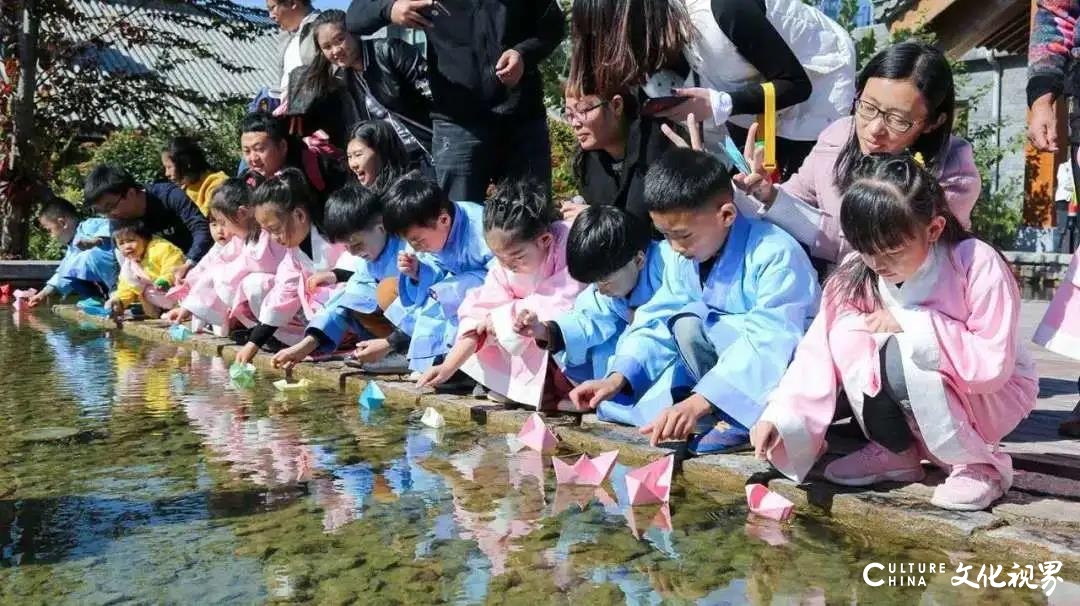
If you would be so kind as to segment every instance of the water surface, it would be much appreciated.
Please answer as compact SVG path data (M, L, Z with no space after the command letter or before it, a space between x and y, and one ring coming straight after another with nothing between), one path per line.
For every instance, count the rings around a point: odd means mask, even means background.
M951 587L948 575L930 576L927 587L869 587L862 581L862 568L870 562L949 562L956 557L979 564L970 554L949 554L908 545L887 546L871 536L845 534L802 516L785 525L749 518L741 495L711 494L677 482L670 507L627 508L620 464L602 489L556 489L547 457L508 451L504 437L471 427L423 428L414 413L396 407L361 413L354 397L317 389L303 396L277 394L264 377L252 391L230 387L224 362L167 345L151 344L38 314L15 324L9 310L0 310L0 366L5 370L0 405L0 604L234 603L405 604L778 604L1047 603L1040 590L978 590ZM60 440L36 434L59 427Z

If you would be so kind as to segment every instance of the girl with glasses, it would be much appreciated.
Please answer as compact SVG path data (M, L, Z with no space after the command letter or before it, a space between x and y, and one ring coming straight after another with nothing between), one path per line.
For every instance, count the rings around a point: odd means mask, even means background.
M572 55L568 80L571 90L592 91L607 99L623 90L642 88L644 94L655 100L655 116L682 123L690 113L705 124L705 145L713 150L723 139L725 129L741 144L756 116L765 110L765 95L761 83L773 84L778 115L777 133L781 174L788 175L799 167L823 129L844 114L853 90L855 71L855 47L848 33L811 4L797 0L573 0L571 24Z

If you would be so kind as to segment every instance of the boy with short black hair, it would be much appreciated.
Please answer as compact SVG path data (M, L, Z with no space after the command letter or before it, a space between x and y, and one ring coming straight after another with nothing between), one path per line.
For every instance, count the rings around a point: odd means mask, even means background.
M399 279L398 284L400 302L415 319L407 356L413 371L425 370L447 353L456 340L458 327L458 307L467 291L481 285L494 258L484 238L482 205L471 202L451 202L438 186L413 172L397 180L384 194L383 224L388 232L401 238L412 248L398 254ZM460 390L466 382L453 381L442 385L442 389L450 391Z
M365 371L375 373L407 373L407 363L403 355L408 349L409 335L397 325L408 319L397 299L398 254L408 248L400 238L387 234L382 222L382 201L377 194L360 185L354 184L338 190L329 197L322 232L331 242L345 244L349 253L358 258L354 271L337 270L312 276L321 283L346 282L345 288L310 321L300 342L275 354L273 361L276 366L291 366L313 353L331 353L339 347L349 333L364 338L356 348L355 358Z
M673 390L674 406L667 408L641 430L653 444L695 436L688 445L694 454L732 451L749 447L749 430L763 411L765 399L786 370L796 346L817 309L820 294L816 274L800 245L781 229L761 221L740 216L733 202L730 178L719 160L708 153L678 148L667 153L647 171L645 197L654 225L680 257L665 266L662 285L653 298L638 311L643 321L635 321L620 342L606 378L579 385L570 396L576 403L594 406L626 390L637 396L657 380L657 361L674 358L691 379L687 386Z
M530 323L528 333L555 356L565 376L575 384L606 377L610 363L627 328L632 323L645 321L638 309L650 300L661 285L665 264L674 254L669 244L651 241L651 226L644 221L614 206L590 206L577 216L569 232L566 247L567 268L572 278L590 286L577 297L573 309L554 321L540 323L534 320ZM656 360L658 366L651 371L660 378L638 398L618 393L613 400L602 402L597 409L598 417L604 420L639 426L648 423L662 408L671 405L671 390L675 366L673 357Z
M106 296L116 285L119 269L113 249L109 221L101 218L91 218L80 221L76 207L63 198L53 198L46 202L38 215L38 222L53 238L65 247L65 254L58 267L43 289L30 298L29 306L36 306L52 294L58 294L62 297L72 292L85 297Z

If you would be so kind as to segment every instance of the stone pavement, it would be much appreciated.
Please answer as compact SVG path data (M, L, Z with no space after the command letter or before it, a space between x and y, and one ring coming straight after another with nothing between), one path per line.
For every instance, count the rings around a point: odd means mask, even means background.
M1078 401L1077 381L1080 376L1080 362L1051 352L1032 344L1030 350L1035 358L1040 377L1040 392L1037 408L1004 442L1005 450L1012 455L1017 469L1059 476L1071 479L1072 496L1080 499L1080 440L1061 438L1057 433L1057 427L1061 420L1067 417ZM1025 337L1033 334L1047 306L1046 301L1027 301L1024 306L1021 321L1021 329Z
M933 488L945 475L935 468L923 483L908 485L888 484L861 490L838 487L813 474L802 486L793 483L750 455L715 455L686 459L681 443L654 449L635 429L599 422L594 415L553 417L548 420L564 445L578 451L596 452L617 449L626 464L642 463L674 451L682 478L714 494L718 500L729 502L748 482L767 482L770 488L794 501L799 514L827 518L835 524L856 529L864 536L876 536L886 540L938 547L951 553L972 551L992 562L1003 559L1037 561L1059 560L1065 563L1063 577L1080 582L1080 441L1059 438L1056 425L1075 405L1080 364L1031 345L1042 377L1038 408L1005 442L1005 448L1013 455L1017 471L1013 490L989 511L965 513L943 511L928 504ZM449 422L475 423L495 432L516 431L530 413L467 397L424 394L400 377L378 377L391 405L438 409ZM316 386L358 394L370 378L338 361L299 364L292 373L297 378L308 378ZM238 349L231 341L206 335L196 335L179 345L230 359ZM857 431L842 425L830 432L828 458L843 455L862 444ZM161 321L125 322L122 332L151 341L168 341L167 326ZM1045 310L1046 302L1024 302L1022 328L1030 336ZM54 312L69 320L115 329L115 324L83 315L73 306L56 306ZM281 374L270 365L270 356L260 353L254 361L262 374Z

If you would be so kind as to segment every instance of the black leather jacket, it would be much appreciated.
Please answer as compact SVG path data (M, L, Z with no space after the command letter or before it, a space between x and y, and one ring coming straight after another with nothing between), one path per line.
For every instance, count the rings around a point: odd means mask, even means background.
M539 66L559 45L565 35L565 17L557 0L439 0L450 14L439 12L432 16L434 27L425 31L432 89L436 103L435 116L460 124L486 120L493 117L544 118L543 82ZM395 0L352 0L347 13L347 28L355 34L370 35L390 23L390 10ZM518 50L524 61L524 75L513 89L502 85L495 76L495 66L503 52L510 49Z
M351 129L357 122L370 118L364 99L369 90L379 103L399 119L428 151L431 144L431 93L428 83L426 61L418 48L400 39L392 38L361 41L364 67L361 73L351 69L337 70L334 87L328 92L318 96L304 85L304 75L294 73L294 77L290 78L290 92L288 100L288 116L303 117L302 135L318 130L324 130L335 145L345 149ZM297 69L308 70L311 66Z

